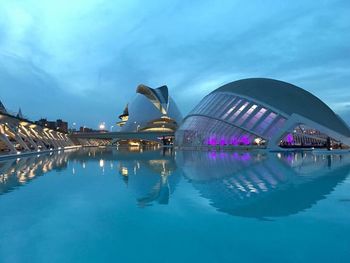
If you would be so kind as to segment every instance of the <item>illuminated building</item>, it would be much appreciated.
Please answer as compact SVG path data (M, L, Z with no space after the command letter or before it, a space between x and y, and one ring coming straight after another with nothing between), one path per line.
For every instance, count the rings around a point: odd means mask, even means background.
M169 95L167 86L162 86L158 88L154 89L144 85L139 85L137 88L135 97L126 107L123 113L118 117L122 120L116 124L120 127L120 131L125 132L152 131L157 131L174 132L182 120L182 116L175 103Z
M257 146L277 150L283 148L333 147L346 148L350 145L350 129L341 118L337 115L322 101L310 93L298 87L288 83L271 79L257 78L234 81L218 88L202 99L198 105L186 116L181 126L176 133L176 143L180 146L218 146L226 147L239 146L250 147Z
M127 104L122 114L120 115L119 116L120 121L118 122L117 123L118 126L121 127L125 125L125 124L128 120L129 115L128 110L128 106Z
M49 121L46 119L41 119L35 123L41 126L49 128L49 129L56 130L61 132L68 133L68 123L59 119L56 121Z

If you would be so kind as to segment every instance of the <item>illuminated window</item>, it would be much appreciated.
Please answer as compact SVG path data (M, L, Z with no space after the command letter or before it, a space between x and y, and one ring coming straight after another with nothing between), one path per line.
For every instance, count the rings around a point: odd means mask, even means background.
M263 108L261 108L248 122L243 126L248 129L252 129L253 127L262 116L266 113L267 109Z
M223 117L221 118L225 120L231 113L242 101L243 100L239 99L233 103L235 104L230 108L228 110L223 116Z
M241 106L240 107L229 119L230 122L234 121L235 118L248 106L249 102L246 102Z
M276 118L277 114L273 112L272 112L255 128L257 129L253 129L259 134L263 134L266 129L268 128L275 118Z
M257 105L254 105L250 107L243 115L238 121L237 119L236 125L238 125L238 126L242 124L250 115L257 107Z

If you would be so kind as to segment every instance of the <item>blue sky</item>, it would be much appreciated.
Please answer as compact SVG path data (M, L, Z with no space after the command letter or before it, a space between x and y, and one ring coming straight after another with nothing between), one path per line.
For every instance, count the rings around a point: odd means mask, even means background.
M21 107L24 115L34 120L43 117L54 119L59 118L96 128L103 121L112 126L127 102L133 98L137 85L142 83L155 88L166 83L184 115L207 93L228 82L246 77L270 77L293 83L311 92L323 100L349 123L350 117L350 1L199 1L167 1L69 0L0 0L0 99L12 112Z

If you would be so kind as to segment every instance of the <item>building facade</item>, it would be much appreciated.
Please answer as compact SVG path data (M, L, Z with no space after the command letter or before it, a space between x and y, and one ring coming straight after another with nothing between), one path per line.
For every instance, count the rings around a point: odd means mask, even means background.
M140 132L138 131L147 132L157 132L161 131L168 132L175 132L182 120L182 116L178 108L173 99L169 96L168 87L164 86L154 89L144 85L139 85L137 88L135 97L126 107L123 112L119 117L120 121L116 124L120 127L120 132Z
M176 133L176 143L180 146L240 146L252 147L257 146L271 149L320 147L318 148L330 147L347 148L350 144L350 129L341 118L337 115L322 101L310 93L298 87L288 83L272 79L258 78L252 78L235 81L220 87L205 97L185 118L181 126Z

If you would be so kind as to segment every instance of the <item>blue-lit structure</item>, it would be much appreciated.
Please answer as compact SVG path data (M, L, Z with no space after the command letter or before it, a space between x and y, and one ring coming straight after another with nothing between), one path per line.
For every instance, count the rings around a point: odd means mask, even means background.
M205 97L201 101L185 118L181 126L176 133L176 141L179 146L212 146L216 145L223 146L258 146L273 149L285 148L330 147L347 148L350 143L350 129L341 118L337 115L322 101L307 91L291 84L278 80L262 78L252 78L231 82L217 89Z

